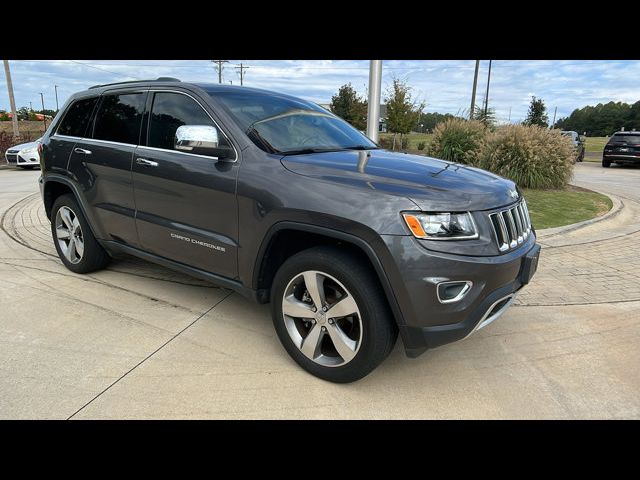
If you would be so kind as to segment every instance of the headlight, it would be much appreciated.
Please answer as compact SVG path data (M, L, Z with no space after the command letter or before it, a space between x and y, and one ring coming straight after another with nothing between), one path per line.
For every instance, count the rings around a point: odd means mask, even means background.
M478 233L472 217L470 213L466 212L464 213L402 213L403 217L407 225L415 237L423 239L438 240L450 240L473 239L478 237Z
M21 154L36 154L37 152L37 147L31 147L20 151Z

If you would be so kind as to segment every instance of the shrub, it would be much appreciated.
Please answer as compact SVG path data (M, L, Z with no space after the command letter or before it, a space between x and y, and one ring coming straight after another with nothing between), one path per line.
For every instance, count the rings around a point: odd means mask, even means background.
M381 148L386 149L391 149L392 145L392 140L388 138L385 137L385 138L380 137L378 142Z
M476 165L484 148L488 131L484 124L474 120L470 121L456 118L448 120L439 124L434 128L434 132L432 140L428 150L428 155L434 157L463 164Z
M417 144L417 149L420 150L424 150L426 146L426 142L424 141L422 141Z
M559 132L536 126L512 125L499 128L488 137L478 166L512 180L520 187L544 189L565 187L572 177L574 152L573 147L569 138L561 136Z

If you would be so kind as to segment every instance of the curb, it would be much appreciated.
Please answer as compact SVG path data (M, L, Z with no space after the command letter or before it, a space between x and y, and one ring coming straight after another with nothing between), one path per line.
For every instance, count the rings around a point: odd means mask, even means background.
M536 231L538 239L542 240L573 231L581 228L590 225L609 219L619 214L624 209L624 204L621 199L614 195L597 190L589 189L594 192L599 193L611 199L613 204L611 209L606 213L604 215L580 222L564 226L545 229Z

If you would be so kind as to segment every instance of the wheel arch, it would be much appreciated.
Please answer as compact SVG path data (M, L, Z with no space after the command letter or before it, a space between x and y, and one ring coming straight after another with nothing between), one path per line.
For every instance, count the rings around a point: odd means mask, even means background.
M368 263L373 270L383 289L397 325L404 325L404 318L389 278L380 257L370 243L358 236L342 231L336 230L326 227L290 221L278 222L271 227L264 239L258 251L253 271L252 286L257 292L257 298L260 303L268 303L272 281L281 264L292 255L308 248L319 245L333 245L348 249Z

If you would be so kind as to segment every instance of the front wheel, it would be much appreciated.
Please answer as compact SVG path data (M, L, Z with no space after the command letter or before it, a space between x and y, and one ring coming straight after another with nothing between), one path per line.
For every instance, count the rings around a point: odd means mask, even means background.
M303 368L315 376L332 382L343 383L353 382L365 376L378 366L391 351L397 338L397 330L384 294L372 270L367 264L336 248L328 247L315 247L299 253L286 260L275 276L271 296L273 322L280 341L291 357Z
M604 160L603 158L602 163L602 167L607 168L609 168L611 165L611 161L609 160Z

